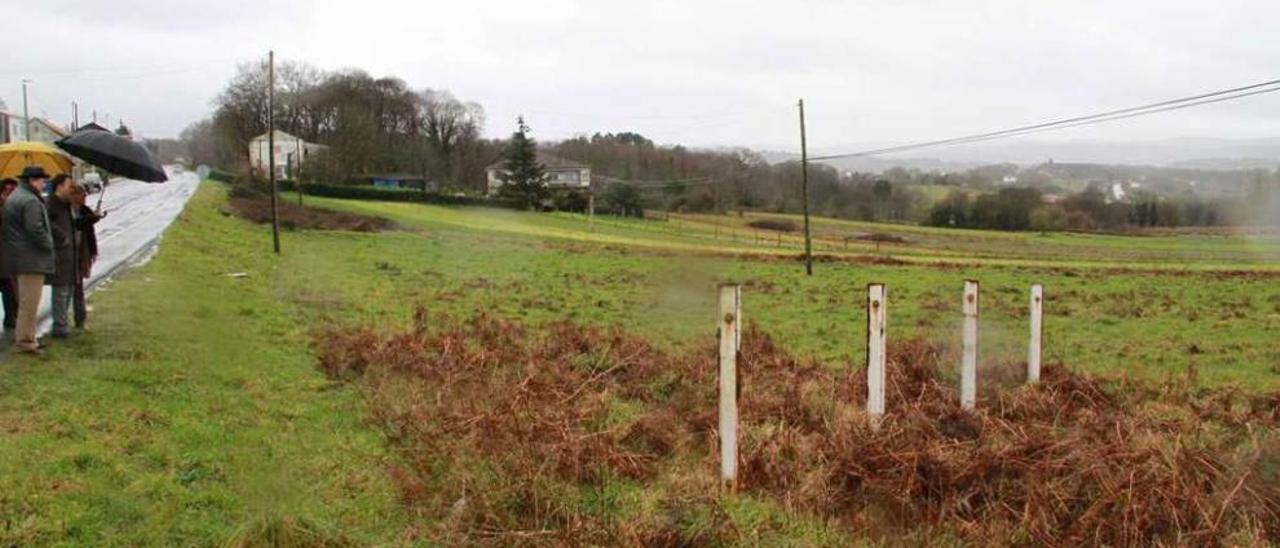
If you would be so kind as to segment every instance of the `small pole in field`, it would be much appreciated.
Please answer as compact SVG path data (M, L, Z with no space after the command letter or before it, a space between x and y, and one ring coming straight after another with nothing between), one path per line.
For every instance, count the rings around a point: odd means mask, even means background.
M963 334L963 351L961 375L961 408L970 410L975 408L976 402L976 389L977 381L976 376L978 348L979 290L979 282L974 280L966 280L964 287L963 312L964 317Z
M731 491L736 491L738 457L737 360L741 338L741 286L734 284L721 284L719 289L719 419L721 484Z
M1030 309L1030 337L1027 367L1027 383L1031 384L1039 382L1041 370L1042 337L1043 327L1042 321L1043 305L1043 287L1040 283L1031 286Z
M594 232L594 194L593 190L589 190L588 197L588 227L590 232Z
M868 284L867 317L867 411L871 418L873 426L877 426L885 411L886 330L887 318L887 290L885 285L880 283Z

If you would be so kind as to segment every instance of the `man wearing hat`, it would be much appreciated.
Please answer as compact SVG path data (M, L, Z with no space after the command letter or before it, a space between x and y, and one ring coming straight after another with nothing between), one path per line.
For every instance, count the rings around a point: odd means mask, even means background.
M41 301L46 276L55 274L55 262L53 240L47 211L43 196L49 176L41 166L28 166L23 170L18 187L5 202L0 232L3 238L4 274L12 277L18 291L18 314L14 346L19 353L40 354L36 333L38 308Z

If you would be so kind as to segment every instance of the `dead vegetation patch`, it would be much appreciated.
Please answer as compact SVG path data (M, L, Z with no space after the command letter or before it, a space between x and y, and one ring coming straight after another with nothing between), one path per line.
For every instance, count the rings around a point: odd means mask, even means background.
M392 221L379 217L342 212L302 205L289 201L280 200L277 204L280 227L286 230L337 230L363 232L380 232L399 228ZM266 194L249 191L233 191L229 201L229 209L240 217L258 224L265 224L272 222L272 212L270 200Z
M749 227L763 230L767 230L781 232L797 232L798 228L795 222L787 219L757 219L746 223Z
M887 233L866 233L855 236L854 239L861 241L880 243L887 243L902 244L907 243L907 240L901 236Z
M740 366L741 488L747 495L773 501L785 511L839 521L854 535L876 536L939 530L975 543L1068 545L1249 544L1280 541L1280 455L1274 433L1280 398L1178 385L1114 384L1069 371L1060 364L1046 367L1040 385L985 392L977 413L959 409L953 388L938 371L939 350L921 340L894 344L889 355L887 417L874 429L862 412L866 386L861 372L794 357L754 327L744 334ZM398 334L336 328L316 334L319 366L330 378L355 381L370 402L371 418L401 457L390 473L405 501L432 518L434 539L449 543L698 545L742 540L716 499L715 347L713 340L682 353L669 353L625 332L560 322L537 328L486 315L460 319L418 311L412 326ZM602 512L582 502L582 493L619 480L656 491L657 508Z

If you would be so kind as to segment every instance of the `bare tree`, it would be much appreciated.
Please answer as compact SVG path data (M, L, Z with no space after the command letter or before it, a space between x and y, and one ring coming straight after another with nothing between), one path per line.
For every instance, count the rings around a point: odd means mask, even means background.
M253 138L266 132L268 124L267 115L267 71L265 65L260 63L243 63L238 68L236 73L226 87L214 100L215 111L213 125L215 131L237 152L236 156L247 166L249 158L248 144Z
M418 94L422 135L430 154L423 166L423 175L446 180L456 185L463 182L460 167L463 162L459 155L470 148L464 145L480 138L484 122L484 110L479 104L472 102L463 103L446 90L425 89Z

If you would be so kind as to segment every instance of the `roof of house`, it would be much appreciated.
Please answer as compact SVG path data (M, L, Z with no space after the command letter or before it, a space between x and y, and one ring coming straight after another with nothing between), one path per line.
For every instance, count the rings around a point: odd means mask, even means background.
M80 131L89 129L96 130L105 131L109 131L107 128L96 123L91 121L79 127L76 131Z
M39 117L32 117L32 122L39 123L43 125L51 131L56 134L63 137L67 136L69 134L65 128L47 119Z
M537 156L537 161L547 169L590 169L589 165L562 158L542 151L538 151ZM505 160L500 159L486 168L496 170L504 168Z
M275 136L275 141L306 141L302 137L294 136L294 134L286 133L277 128L276 131L272 132ZM261 136L253 137L253 141L266 140L266 132L259 135Z

